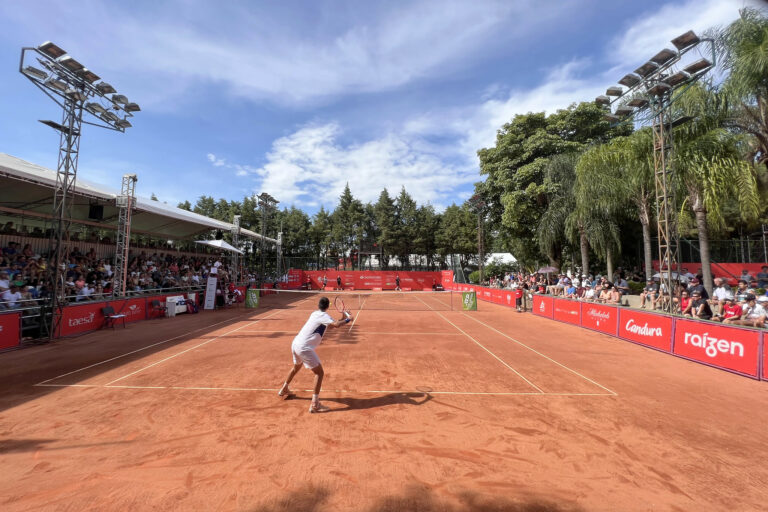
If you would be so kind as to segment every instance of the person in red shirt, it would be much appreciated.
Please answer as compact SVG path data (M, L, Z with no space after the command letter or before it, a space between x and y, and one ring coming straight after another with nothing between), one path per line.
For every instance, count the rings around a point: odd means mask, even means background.
M743 312L741 307L735 300L733 296L724 298L721 314L714 318L712 318L727 324L730 324L741 318Z
M687 291L682 291L680 299L680 313L685 316L692 316L691 309L692 301Z

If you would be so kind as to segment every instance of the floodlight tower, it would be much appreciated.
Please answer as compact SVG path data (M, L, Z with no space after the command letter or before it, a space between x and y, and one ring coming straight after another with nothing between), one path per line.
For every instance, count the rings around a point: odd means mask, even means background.
M125 174L122 179L121 194L117 198L116 203L119 210L118 217L118 228L116 240L116 245L115 260L113 272L113 288L112 295L116 297L125 295L126 290L127 268L129 260L129 249L130 241L131 219L135 203L135 188L138 177L134 174Z
M265 258L266 232L266 226L268 211L276 207L280 202L266 192L262 192L258 197L260 207L262 216L261 229L261 266L260 279L263 284L265 273L265 266L266 262Z
M52 286L52 322L49 328L49 340L54 338L61 315L63 303L63 280L65 276L62 267L67 253L66 243L71 217L79 154L81 128L83 123L122 132L132 126L128 119L141 108L135 103L131 103L106 82L95 83L101 78L77 61L54 43L48 41L37 47L23 47L21 53L19 72L62 108L62 123L46 120L40 122L59 131L60 139L52 219L53 224L50 242L50 261L48 273ZM83 110L91 114L95 122L83 121Z
M618 83L626 87L614 86L608 88L605 95L598 96L594 102L607 107L606 119L614 123L629 121L644 123L651 122L654 148L654 165L657 229L661 282L665 284L669 294L673 289L673 272L679 273L677 219L672 180L674 174L669 162L673 147L672 128L689 120L689 116L672 120L670 107L683 91L691 86L715 66L715 44L712 39L699 37L691 30L671 40L677 51L665 48L633 72L624 76ZM661 306L665 311L672 312L674 306L671 300ZM709 59L700 54L705 43L707 47ZM611 108L615 103L616 109L611 114Z

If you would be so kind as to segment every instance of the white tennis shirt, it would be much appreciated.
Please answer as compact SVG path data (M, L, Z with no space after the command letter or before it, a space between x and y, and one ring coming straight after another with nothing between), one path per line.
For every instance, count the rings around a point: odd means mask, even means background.
M297 349L306 348L310 348L314 349L321 341L327 326L334 322L333 318L326 312L318 310L311 313L307 321L292 342L292 346ZM319 337L314 335L319 333Z

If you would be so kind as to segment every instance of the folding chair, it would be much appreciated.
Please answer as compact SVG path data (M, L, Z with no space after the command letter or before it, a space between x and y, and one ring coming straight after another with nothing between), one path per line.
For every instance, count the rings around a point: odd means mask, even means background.
M151 311L152 313L156 312L160 312L161 316L165 316L165 314L167 311L167 307L162 305L161 304L159 300L155 299L153 299L150 304L151 306Z
M114 329L114 324L121 320L125 329L125 322L126 314L116 314L112 306L107 306L102 308L101 307L104 318L105 323L105 327L110 327Z

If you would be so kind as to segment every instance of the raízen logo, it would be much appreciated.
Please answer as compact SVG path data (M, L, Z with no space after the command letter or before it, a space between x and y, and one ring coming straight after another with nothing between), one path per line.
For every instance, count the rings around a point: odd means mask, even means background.
M685 334L684 343L703 349L707 356L713 358L720 353L733 355L744 356L744 347L741 343L709 336L708 333L698 334L694 334L686 332Z

